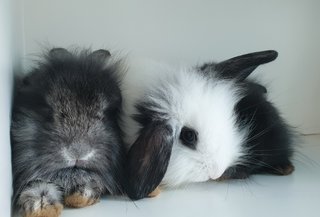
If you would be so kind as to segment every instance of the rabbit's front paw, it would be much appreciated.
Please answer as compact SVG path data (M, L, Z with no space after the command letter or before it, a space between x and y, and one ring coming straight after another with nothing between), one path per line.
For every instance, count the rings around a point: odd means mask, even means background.
M86 187L82 189L81 188L76 190L76 191L66 196L64 200L65 205L69 207L78 208L89 206L99 202L100 194L101 193L97 192L93 189Z
M55 184L38 181L34 181L27 186L21 193L18 202L23 217L56 217L60 216L63 206L60 201L61 201L61 196L62 192Z
M61 212L63 208L63 205L59 203L55 203L57 204L49 205L50 204L45 205L42 207L37 209L30 212L25 212L23 216L28 217L56 217L60 216Z

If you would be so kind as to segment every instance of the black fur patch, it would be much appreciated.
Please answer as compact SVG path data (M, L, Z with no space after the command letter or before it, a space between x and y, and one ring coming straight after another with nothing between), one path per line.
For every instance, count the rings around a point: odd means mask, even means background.
M249 126L249 134L243 146L247 153L243 158L244 165L237 165L226 170L220 179L239 178L245 178L252 174L261 173L270 173L282 175L286 175L292 172L294 168L290 161L293 153L293 144L294 134L290 128L281 117L278 111L272 103L266 99L267 89L262 85L256 82L246 79L258 66L272 61L276 59L278 55L277 51L269 50L237 56L219 63L209 63L198 67L199 71L208 75L210 74L219 79L228 79L236 81L236 84L242 87L244 96L238 103L235 108L235 112L238 118L237 123L239 128L244 128Z
M152 122L141 130L140 136L138 138L132 146L128 154L127 165L127 173L129 182L127 188L127 194L132 199L140 199L145 197L157 187L163 179L169 163L173 142L172 128L163 122Z
M237 166L228 169L223 176L223 178L245 178L252 174L261 173L269 173L283 175L287 175L285 169L288 168L293 167L290 161L293 153L293 134L288 126L280 116L276 108L266 98L264 93L256 89L256 85L252 86L255 82L250 82L249 85L243 84L245 87L245 96L236 106L235 111L238 117L238 124L239 128L250 126L247 140L243 143L243 147L247 150L247 154L244 158L245 165Z
M130 198L135 200L144 198L158 186L162 180L168 167L169 161L174 140L173 129L163 118L164 114L155 111L151 108L157 108L158 104L147 101L146 101L135 104L138 112L133 118L143 127L139 132L139 136L130 149L127 157L126 170L128 176L127 193Z
M222 62L216 63L211 63L205 64L199 67L200 71L207 72L211 72L215 71L220 78L225 79L235 79L239 81L242 81L248 77L259 65L267 63L272 61L276 59L278 55L277 51L271 50L266 50L268 51L263 51L246 54L231 58Z

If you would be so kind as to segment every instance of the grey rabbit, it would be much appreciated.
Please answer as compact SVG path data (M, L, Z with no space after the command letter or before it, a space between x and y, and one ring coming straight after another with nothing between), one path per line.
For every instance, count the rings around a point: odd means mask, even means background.
M115 72L119 69L119 62L112 61L109 50L99 50L92 52L88 50L69 51L63 48L54 48L45 53L44 57L30 73L22 79L15 90L12 117L11 135L12 143L14 190L13 201L15 209L19 210L22 215L27 217L50 216L50 217L59 216L64 206L75 207L84 207L98 202L101 194L117 194L122 193L124 150L118 119L122 101L118 76Z

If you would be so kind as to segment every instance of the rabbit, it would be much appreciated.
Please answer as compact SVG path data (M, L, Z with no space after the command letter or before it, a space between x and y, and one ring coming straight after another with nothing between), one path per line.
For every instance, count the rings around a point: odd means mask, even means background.
M11 131L12 145L13 180L14 193L13 197L14 207L22 216L31 217L37 217L41 216L52 217L59 216L64 206L77 208L91 205L98 202L100 197L104 194L123 194L122 186L124 174L125 149L119 124L119 118L122 100L120 88L120 80L116 72L119 68L119 63L111 59L109 51L100 49L93 52L87 49L70 51L63 48L54 48L45 53L44 57L30 73L25 76L17 86L14 96Z
M256 81L247 78L258 66L275 60L279 54L275 51L267 50L238 56L218 63L212 62L189 68L177 68L158 63L129 65L127 73L122 82L123 104L123 130L125 134L124 140L127 145L126 173L128 181L126 185L128 197L135 200L150 196L155 196L160 192L157 186L178 186L186 183L197 182L204 182L209 180L242 179L246 178L253 174L266 173L281 175L289 175L294 169L291 160L293 154L294 132L281 116L278 110L267 98L267 89Z

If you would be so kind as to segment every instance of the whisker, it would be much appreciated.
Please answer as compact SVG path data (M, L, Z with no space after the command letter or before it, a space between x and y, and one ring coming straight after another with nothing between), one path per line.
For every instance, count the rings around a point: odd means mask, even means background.
M248 179L245 179L243 180L247 190L248 190L248 193L249 191L251 195L255 197L255 196L251 188L250 187L249 182L248 184Z
M230 182L227 182L227 189L225 197L225 200L227 200L229 193Z
M250 126L251 126L254 120L254 118L258 109L256 109L251 118L247 125ZM253 129L250 130L254 130L255 126Z
M320 163L318 161L314 160L305 154L298 150L295 152L294 159L297 160L295 157L300 157L302 161L303 160L304 160L308 162L311 166L315 166L315 165L319 167L320 167Z
M265 134L271 130L272 126L269 127L263 130L257 134L253 135L253 136L248 138L248 139L245 140L245 143L251 142L251 141L260 137Z

